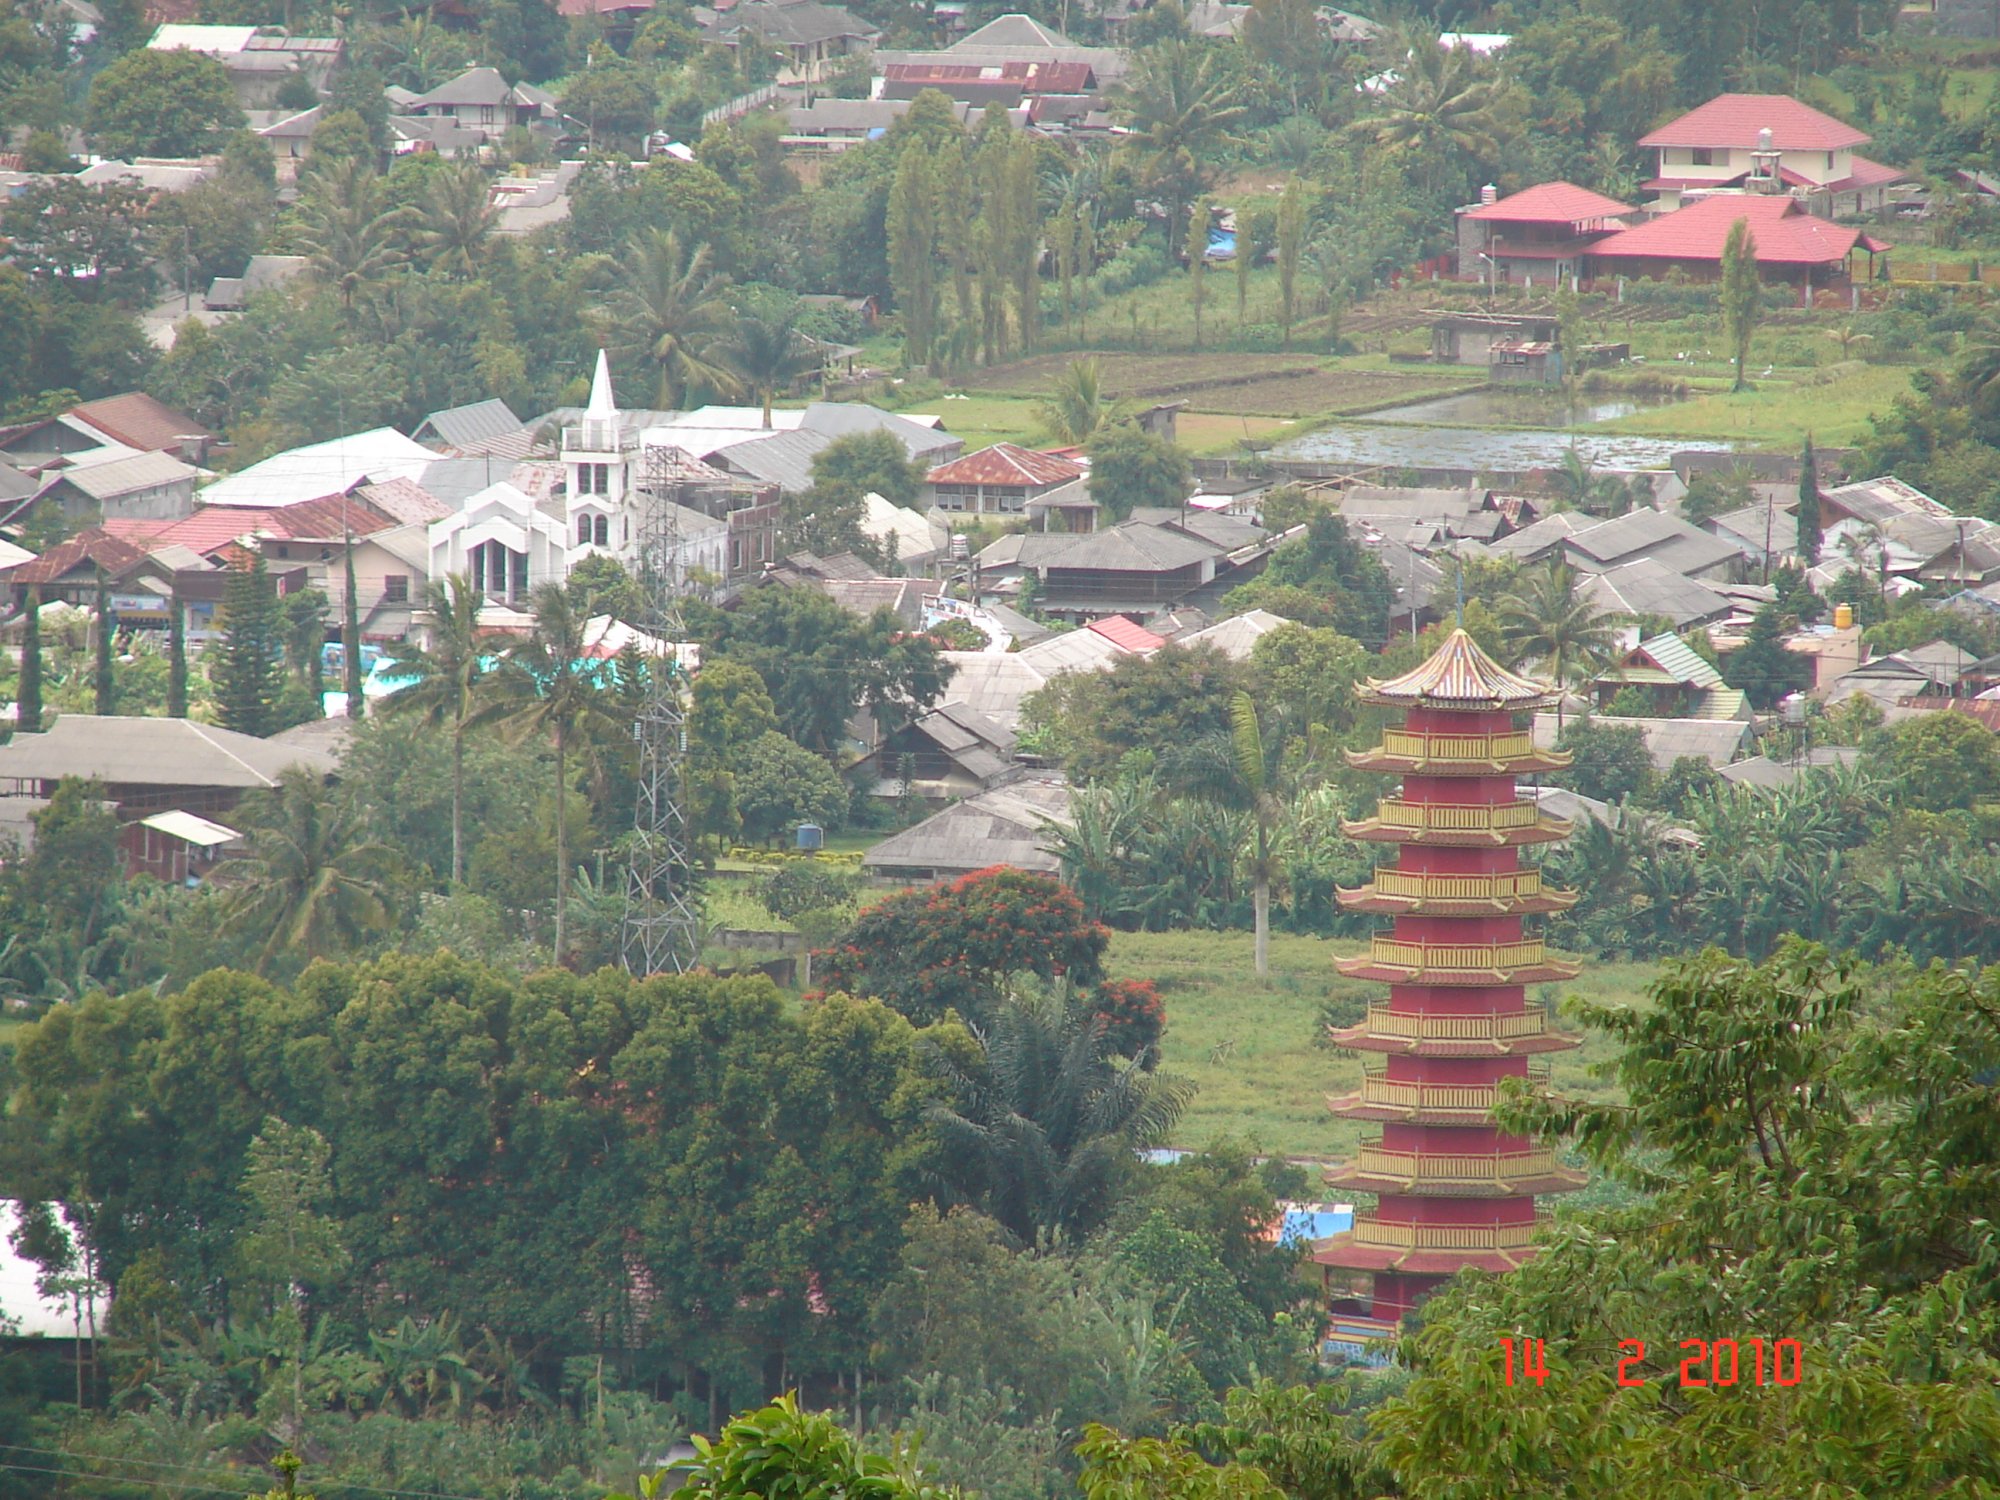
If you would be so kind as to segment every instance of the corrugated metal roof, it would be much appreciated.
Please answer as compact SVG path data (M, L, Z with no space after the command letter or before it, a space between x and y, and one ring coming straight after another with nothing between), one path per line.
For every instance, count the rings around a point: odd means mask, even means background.
M311 749L271 742L187 719L63 714L42 734L18 735L0 750L0 779L53 780L75 775L117 785L191 786L249 790L274 786L284 768L297 763L322 773L336 769L331 758Z
M1730 602L1721 592L1651 559L1643 558L1586 577L1583 581L1587 593L1600 610L1640 616L1660 615L1679 628L1723 618L1731 611Z
M1084 466L1063 458L1003 442L967 455L931 470L928 479L933 484L1045 487L1065 483L1083 476L1086 472Z
M1090 622L1085 628L1105 637L1126 651L1135 654L1150 654L1165 645L1164 639L1123 615L1114 615Z
M1640 642L1633 650L1670 674L1675 682L1704 689L1722 685L1722 675L1676 634L1661 634Z
M84 403L72 408L68 414L129 447L151 451L179 448L184 440L213 441L214 434L196 419L144 393L133 392Z
M872 847L863 857L864 868L892 874L900 870L958 874L1001 864L1054 874L1060 863L1046 848L1048 823L1066 824L1069 814L1069 788L1061 779L1049 778L1014 782L969 798Z
M413 436L421 442L426 431L447 446L458 448L520 432L524 425L501 398L488 399L430 413L420 423Z
M166 452L146 451L131 456L100 463L75 466L59 472L58 479L94 500L106 500L138 491L166 486L186 480L190 486L198 470Z
M185 811L176 809L141 819L142 825L183 841L207 848L217 847L240 840L244 835L235 830Z
M1788 95L1724 93L1643 136L1638 143L1643 148L1678 146L1751 150L1759 147L1761 131L1770 129L1773 146L1779 150L1834 151L1866 144L1871 136Z

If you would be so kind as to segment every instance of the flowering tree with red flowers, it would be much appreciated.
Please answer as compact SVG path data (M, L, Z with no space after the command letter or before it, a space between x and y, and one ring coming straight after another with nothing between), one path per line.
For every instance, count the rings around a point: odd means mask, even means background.
M1088 919L1078 895L1052 876L997 865L937 886L903 891L863 911L832 948L814 954L813 972L826 989L877 997L918 1024L928 1024L950 1009L975 1022L987 1018L1011 976L1032 975L1047 981L1066 980L1080 996L1118 992L1103 1006L1122 1052L1127 1036L1146 1032L1147 995L1159 1018L1159 998L1149 982L1104 985L1101 964L1110 939L1106 927ZM1162 1025L1156 1018L1149 1039L1156 1040Z

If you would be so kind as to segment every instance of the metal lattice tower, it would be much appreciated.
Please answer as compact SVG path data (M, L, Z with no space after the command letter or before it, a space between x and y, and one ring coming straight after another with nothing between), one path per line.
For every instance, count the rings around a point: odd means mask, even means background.
M689 970L696 956L699 915L694 893L685 797L686 726L683 700L686 678L672 649L685 635L679 602L686 575L679 524L678 484L671 474L667 448L646 447L639 496L640 521L634 572L645 606L639 627L669 645L669 652L648 675L644 698L632 728L639 751L638 794L628 867L621 947L623 967L636 976Z

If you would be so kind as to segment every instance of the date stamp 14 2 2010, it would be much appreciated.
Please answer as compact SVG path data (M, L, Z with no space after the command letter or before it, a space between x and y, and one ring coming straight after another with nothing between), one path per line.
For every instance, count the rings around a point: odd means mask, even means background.
M1803 1348L1798 1340L1787 1338L1768 1342L1760 1338L1707 1340L1692 1338L1681 1341L1678 1386L1683 1389L1754 1385L1797 1386L1804 1377ZM1542 1387L1548 1376L1545 1340L1503 1337L1499 1340L1504 1362L1504 1384L1514 1386L1518 1379ZM1617 1361L1617 1384L1627 1388L1648 1384L1642 1368L1647 1358L1647 1346L1642 1340L1626 1339L1618 1344L1623 1356Z

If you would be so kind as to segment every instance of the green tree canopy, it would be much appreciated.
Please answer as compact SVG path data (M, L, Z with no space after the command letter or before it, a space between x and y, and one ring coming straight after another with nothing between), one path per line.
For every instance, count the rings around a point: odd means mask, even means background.
M219 148L223 134L245 124L227 72L221 63L201 53L183 49L159 50L141 47L118 58L93 79L88 97L87 128L98 149L108 156L130 160L138 156L195 157Z
M1192 469L1185 451L1167 439L1146 433L1131 423L1117 423L1099 428L1086 445L1091 460L1090 495L1113 519L1122 519L1138 507L1177 507L1184 503L1192 489Z

